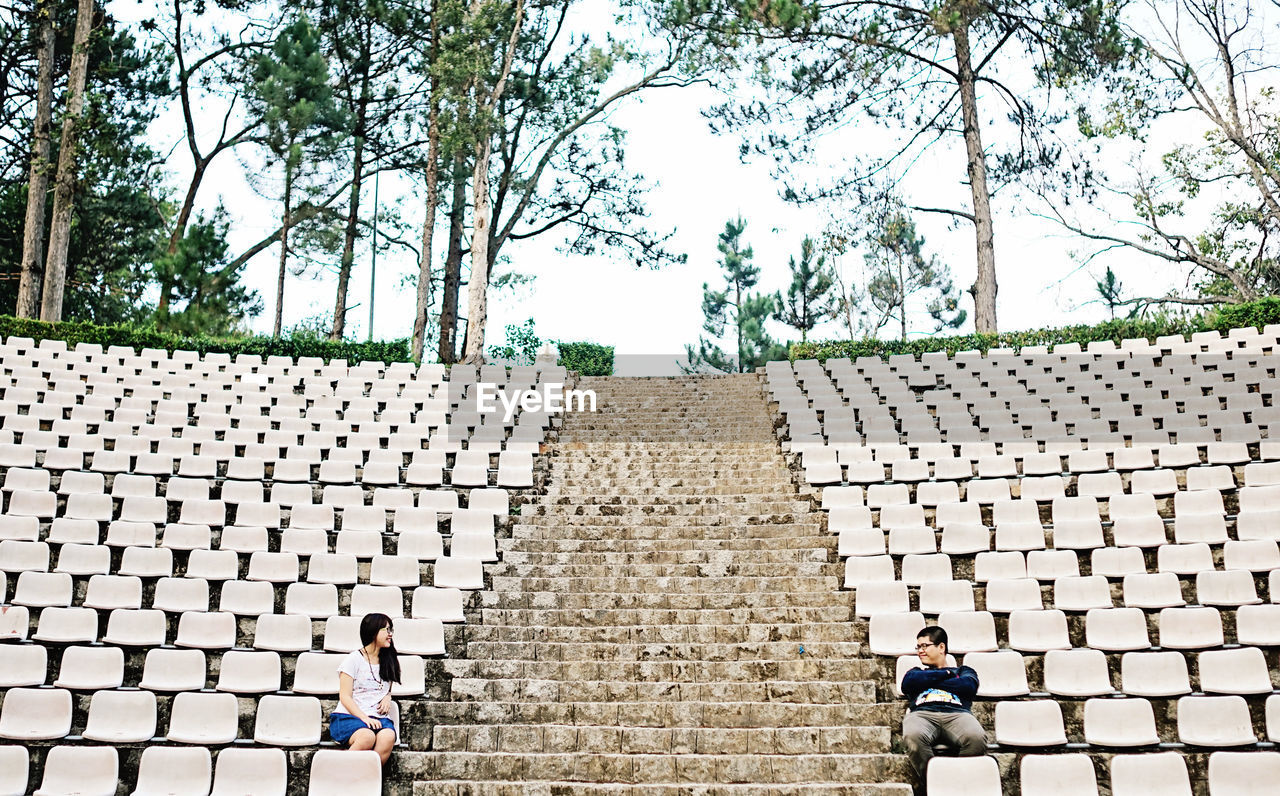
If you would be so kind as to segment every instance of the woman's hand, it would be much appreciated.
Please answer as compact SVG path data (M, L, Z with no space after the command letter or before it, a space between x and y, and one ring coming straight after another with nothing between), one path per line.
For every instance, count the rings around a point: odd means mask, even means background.
M382 729L382 724L380 720L366 716L363 720L368 727L376 732Z
M392 702L390 694L386 694L378 703L378 709L381 714L389 717L391 714L392 706Z

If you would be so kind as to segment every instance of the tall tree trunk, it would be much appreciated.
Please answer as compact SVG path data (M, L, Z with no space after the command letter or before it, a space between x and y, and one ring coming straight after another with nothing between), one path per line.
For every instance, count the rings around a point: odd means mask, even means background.
M52 2L46 0L39 3L36 10L39 43L37 101L24 232L20 282L16 310L16 316L24 318L35 318L39 313L41 277L43 272L45 211L49 183L52 111L54 42L52 18Z
M901 341L906 343L907 337L907 329L906 310L907 292L905 280L905 275L902 256L898 256L898 273L900 294L899 295L899 315L901 334Z
M345 326L345 314L347 306L349 281L354 257L354 247L358 229L360 198L363 173L364 136L358 133L355 137L353 175L340 269L338 279L334 313L330 339L339 340L343 337ZM363 117L358 121L359 129L363 129Z
M466 200L466 179L465 157L461 152L455 154L453 173L453 189L450 214L450 228L444 278L440 326L439 358L441 363L454 363L457 357L456 333L457 329Z
M957 55L959 89L962 107L963 128L972 198L976 237L977 273L973 291L975 303L975 328L978 333L995 333L997 329L996 301L997 289L993 239L993 228L984 152L979 123L976 96L976 78L972 67L967 21L962 21L952 32Z
M438 195L438 165L440 154L439 109L439 78L433 74L430 80L430 100L428 120L428 160L426 168L426 204L422 235L422 249L416 293L415 316L411 353L414 360L420 363L423 358L428 316L432 302L432 290L431 267L433 256L432 246ZM434 63L439 46L438 4L433 0L431 7L431 58Z
M275 310L273 333L274 337L280 337L282 329L282 320L283 298L287 268L289 220L292 212L291 203L292 196L293 170L292 166L286 162L284 197L284 211L280 235L280 251L276 305Z
M175 255L179 245L184 236L194 208L195 200L209 161L197 158L192 176L183 203L175 220L166 249L168 255ZM174 286L174 281L172 273L166 273L161 281L156 313L161 316L167 315Z
M68 79L66 108L62 127L48 253L46 257L41 313L41 320L53 322L61 320L66 276L71 220L74 201L74 189L78 174L77 163L79 129L84 103L84 91L87 78L88 44L94 21L94 0L78 0L72 57Z
M487 291L490 265L489 258L490 229L491 221L488 171L490 154L490 137L483 135L477 145L472 177L472 233L470 251L471 272L468 282L468 306L465 348L462 361L469 365L483 365L484 328L487 321Z

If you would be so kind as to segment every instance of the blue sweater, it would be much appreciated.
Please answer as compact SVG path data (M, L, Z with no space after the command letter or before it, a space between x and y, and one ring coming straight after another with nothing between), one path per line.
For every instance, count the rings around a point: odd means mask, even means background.
M904 676L900 688L909 702L909 711L928 710L946 712L969 711L979 685L977 673L970 667L961 666L952 668L919 668L910 670Z

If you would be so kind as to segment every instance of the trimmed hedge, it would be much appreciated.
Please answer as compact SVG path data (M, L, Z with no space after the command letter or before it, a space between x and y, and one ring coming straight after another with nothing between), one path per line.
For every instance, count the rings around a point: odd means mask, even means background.
M614 347L586 342L567 342L561 341L557 343L560 352L559 363L569 371L576 371L583 376L612 376L614 361Z
M295 336L276 338L264 336L229 337L185 336L126 326L100 326L88 323L68 322L51 323L0 315L0 337L18 336L40 340L45 339L64 340L70 348L81 342L100 344L104 349L110 346L127 346L139 350L146 348L164 349L170 352L179 349L207 353L247 354L260 356L319 357L325 360L344 359L352 363L363 361L402 362L411 361L409 339L373 342L334 341L306 336Z
M1091 342L1110 340L1118 344L1126 339L1145 338L1149 340L1168 335L1183 335L1212 330L1223 332L1234 328L1257 327L1280 323L1280 297L1268 297L1255 302L1226 306L1199 315L1148 320L1113 320L1094 325L1081 325L994 334L973 334L949 337L932 337L906 341L873 339L796 343L790 347L789 360L848 358L867 356L885 357L896 354L920 354L944 351L950 354L965 350L987 351L992 348L1020 348L1027 346L1079 343L1082 347Z

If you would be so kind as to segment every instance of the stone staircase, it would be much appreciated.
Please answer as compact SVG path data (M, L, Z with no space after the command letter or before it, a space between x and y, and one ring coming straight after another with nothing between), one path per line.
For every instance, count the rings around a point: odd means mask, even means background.
M451 682L451 702L421 703L422 713L408 719L430 724L430 751L397 753L398 781L414 780L414 795L477 793L799 793L910 794L905 757L890 753L891 731L900 722L901 705L879 703L876 682L885 672L863 650L864 630L854 621L851 595L842 591L833 545L809 499L800 497L778 447L759 380L753 375L667 379L585 378L576 386L597 392L599 412L570 414L552 451L548 489L516 517L511 540L502 540L503 563L488 567L493 586L482 595L482 623L466 625L466 657L444 662Z

